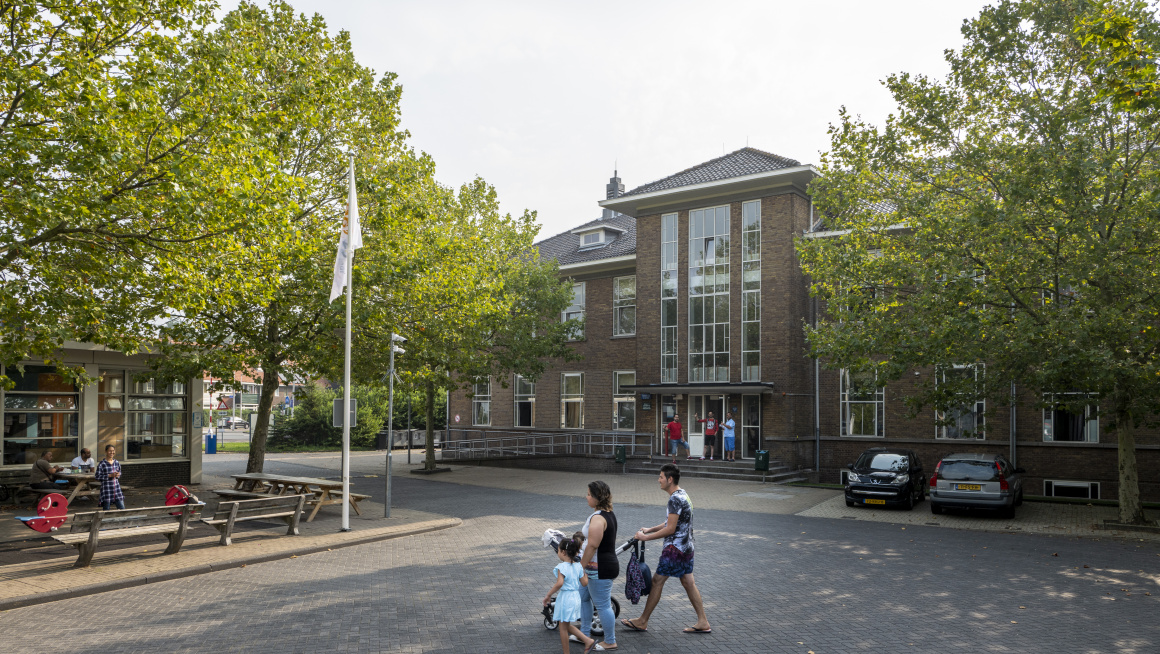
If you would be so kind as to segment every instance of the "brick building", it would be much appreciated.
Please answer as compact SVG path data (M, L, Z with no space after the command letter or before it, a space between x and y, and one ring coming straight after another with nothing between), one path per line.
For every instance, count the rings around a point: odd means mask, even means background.
M574 285L574 302L562 318L583 315L586 325L574 344L584 360L550 370L534 384L518 378L488 380L449 397L449 440L508 435L621 434L642 453L661 451L663 425L677 412L688 429L694 452L699 452L703 431L691 416L731 411L737 423L737 457L748 459L760 448L796 469L812 470L819 481L838 483L846 466L867 446L900 446L914 449L930 466L943 455L961 451L1002 452L1028 470L1028 494L1115 498L1117 491L1117 443L1096 417L1040 408L1038 390L1016 388L1017 408L988 410L981 402L960 413L954 426L937 426L933 410L908 419L902 401L911 379L877 388L843 372L821 368L808 356L802 326L813 320L817 309L796 259L793 239L820 236L807 186L818 173L812 166L747 147L626 192L618 176L611 179L600 218L537 243L541 256L555 258ZM1160 500L1160 485L1154 472L1160 462L1160 439L1153 430L1137 433L1142 496ZM934 371L918 370L915 380Z

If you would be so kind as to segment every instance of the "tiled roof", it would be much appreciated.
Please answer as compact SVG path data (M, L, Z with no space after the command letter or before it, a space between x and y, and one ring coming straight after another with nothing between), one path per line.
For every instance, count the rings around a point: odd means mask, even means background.
M736 151L653 182L643 185L621 195L621 197L671 189L787 168L801 166L800 162L753 148L746 147Z
M561 266L571 264L595 262L604 259L635 254L636 236L636 219L619 213L614 213L608 220L597 219L573 229L540 241L536 245L542 258L555 258ZM611 239L602 245L580 249L580 235L571 232L586 228L596 228L604 225L621 230L622 234L612 230L606 231L606 238Z

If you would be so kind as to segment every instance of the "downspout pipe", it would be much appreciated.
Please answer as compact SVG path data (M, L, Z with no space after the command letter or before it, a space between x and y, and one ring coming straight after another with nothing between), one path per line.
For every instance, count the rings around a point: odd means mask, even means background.
M1018 468L1017 457L1017 447L1016 443L1017 429L1016 389L1015 382L1011 381L1009 440L1009 453L1011 465Z
M819 364L818 358L814 356L814 426L815 448L815 460L814 471L819 476L818 481L820 482L820 399ZM813 325L816 330L818 319L818 301L815 295L812 304L812 313ZM815 227L813 202L810 198L810 231L814 231Z

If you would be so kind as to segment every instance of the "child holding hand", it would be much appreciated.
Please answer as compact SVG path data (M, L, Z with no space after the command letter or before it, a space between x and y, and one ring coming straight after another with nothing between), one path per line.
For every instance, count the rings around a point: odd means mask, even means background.
M588 579L580 563L574 561L579 552L582 540L574 537L561 539L557 551L560 562L553 570L557 580L542 600L542 605L546 607L551 600L551 596L558 591L554 607L553 620L558 622L561 642L564 654L569 652L569 635L575 635L585 646L584 653L588 654L597 642L593 639L586 636L572 623L580 618L581 600L579 590L580 586L588 586Z

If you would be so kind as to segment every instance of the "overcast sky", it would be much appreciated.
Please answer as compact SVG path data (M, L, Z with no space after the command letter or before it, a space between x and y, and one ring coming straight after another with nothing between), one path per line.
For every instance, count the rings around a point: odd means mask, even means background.
M878 124L894 107L880 81L895 71L944 76L943 50L961 46L960 24L989 3L979 0L898 0L726 1L471 1L289 0L300 12L321 14L332 31L348 30L359 61L377 72L395 71L403 88L402 119L415 147L434 156L439 181L454 187L478 175L496 187L504 212L538 211L542 239L596 218L615 163L628 190L748 145L807 163L816 163L829 143L826 131L842 105Z

